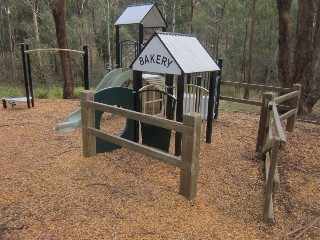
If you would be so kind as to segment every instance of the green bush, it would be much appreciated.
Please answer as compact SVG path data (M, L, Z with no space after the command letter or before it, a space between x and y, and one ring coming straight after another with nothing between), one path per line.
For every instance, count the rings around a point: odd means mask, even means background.
M0 97L8 98L11 97L20 97L25 95L25 93L21 93L23 92L18 88L13 87L1 86L0 89Z
M52 94L54 98L62 98L63 92L61 88L56 88L52 90Z
M84 89L82 87L78 87L74 89L74 98L76 99L80 99L81 95L81 93Z
M45 99L49 98L50 94L50 90L49 89L37 88L36 90L35 88L34 94L35 98L44 99Z

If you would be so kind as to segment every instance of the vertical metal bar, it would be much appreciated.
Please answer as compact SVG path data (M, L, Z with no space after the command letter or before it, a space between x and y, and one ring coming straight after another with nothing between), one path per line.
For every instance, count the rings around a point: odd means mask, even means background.
M143 24L139 24L139 47L138 51L139 49L138 55L140 54L143 48L143 41L144 35L143 31L144 29Z
M121 27L118 25L116 26L115 27L115 34L116 50L116 68L120 68L120 33L119 29ZM109 64L111 64L110 62Z
M178 122L182 122L183 118L183 109L184 91L184 73L182 73L182 74L178 76L177 87L177 101L176 120ZM181 154L181 133L177 132L176 131L175 140L175 154L176 156L180 156Z
M209 96L208 111L207 122L206 139L206 143L211 143L212 129L213 120L213 116L214 94L214 81L216 77L216 73L215 72L211 72L210 75Z
M31 68L30 57L29 53L26 53L27 59L27 64L28 76L29 88L31 99L31 106L34 107L34 101L33 88L32 79ZM29 50L29 46L27 43L25 46L26 50Z
M84 67L83 71L84 87L85 90L89 90L90 86L89 79L89 72L88 55L88 46L84 45L83 48L84 53L83 56L83 66L84 64L83 69Z
M219 106L220 90L222 75L223 60L221 57L218 61L218 65L220 69L217 74L218 78L218 79L217 83L215 87L216 89L216 93L217 93L215 97L216 104L215 102L214 120L215 119L219 118L218 117Z
M172 74L166 74L165 79L165 84L167 87L167 93L171 95L173 95L173 89L174 75ZM166 117L169 119L173 119L174 112L172 111L171 111L171 107L173 103L173 99L167 97L166 110ZM170 110L169 112L168 109L170 109Z
M139 93L139 91L142 86L142 73L143 72L134 70L133 73L133 82L134 100L134 111L141 112L141 103ZM139 123L138 121L134 121L134 140L135 142L139 142Z
M25 54L25 47L24 43L21 43L21 51L22 59L23 69L25 85L26 94L27 100L27 105L29 109L30 107L29 90L28 81L27 70Z

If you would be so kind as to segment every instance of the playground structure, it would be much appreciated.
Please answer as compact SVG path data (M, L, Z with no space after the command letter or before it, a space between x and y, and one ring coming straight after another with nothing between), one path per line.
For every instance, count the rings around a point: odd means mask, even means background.
M243 103L261 107L261 112L256 151L262 152L266 165L266 194L263 218L265 222L274 222L274 217L272 199L272 193L276 191L279 185L279 176L276 164L279 150L284 150L286 140L280 121L287 119L287 130L292 132L296 120L297 110L301 86L295 85L293 89L251 84L221 81L222 59L217 63L205 57L205 53L201 52L199 58L199 48L195 47L198 43L196 37L191 35L155 32L147 43L143 43L143 25L149 26L150 16L159 16L161 21L152 27L166 28L166 24L162 22L163 18L156 5L146 4L128 7L116 22L116 63L118 68L106 75L94 92L83 92L81 102L81 110L76 111L74 124L71 129L80 126L82 120L84 157L88 157L100 152L109 151L116 148L125 147L170 164L181 169L180 182L180 193L188 199L193 199L196 195L200 138L206 137L206 141L210 144L213 118L218 119L219 100ZM131 65L132 69L122 76L122 81L116 81L123 73L122 66L122 50L119 34L119 26L128 24L139 24L139 32L138 53L135 60ZM276 98L275 94L265 93L262 102L224 96L220 96L220 85L240 87L286 94ZM124 130L120 136L116 136L102 132L99 125L103 112L118 114L129 119ZM175 156L155 149L156 148L166 151L168 145L156 145L155 140L168 143L173 130L175 134ZM118 96L117 91L126 92L127 97L123 98L131 104L125 104L115 97L110 102L105 96ZM122 90L108 87L119 87L132 85L133 93L130 89ZM153 134L153 141L146 140L145 131ZM156 133L166 132L163 140ZM278 109L287 112L279 117ZM206 124L206 136L200 129L204 129ZM184 131L186 127L193 130ZM199 63L193 62L200 59ZM138 13L132 14L138 9ZM153 74L147 74L142 72L148 72Z
M89 79L88 56L88 47L83 45L83 51L74 50L70 49L50 48L44 49L29 49L29 45L21 42L21 51L23 70L24 79L25 87L26 97L20 97L2 98L3 109L7 109L7 103L9 103L13 108L17 102L26 102L29 109L34 106L34 99L32 79L31 63L30 58L30 53L41 52L45 51L46 52L69 51L67 52L79 53L83 55L83 65L84 87L87 91L89 88Z

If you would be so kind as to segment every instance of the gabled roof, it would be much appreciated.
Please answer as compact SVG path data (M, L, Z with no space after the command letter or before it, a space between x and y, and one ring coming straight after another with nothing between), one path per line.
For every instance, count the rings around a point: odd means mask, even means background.
M151 3L147 3L145 4L141 4L128 6L125 10L120 16L115 23L115 25L120 25L139 24L143 24L144 27L150 28L167 27L167 25L159 9L156 4Z
M133 70L154 72L180 75L183 73L208 72L220 70L215 62L199 41L195 35L171 33L164 33L156 32L150 39L142 51L133 63L132 66Z

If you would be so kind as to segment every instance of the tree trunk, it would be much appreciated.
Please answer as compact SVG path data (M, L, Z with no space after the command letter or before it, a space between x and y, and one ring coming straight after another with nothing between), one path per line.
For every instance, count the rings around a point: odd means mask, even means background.
M241 68L241 77L240 82L246 82L246 48L247 44L248 30L248 19L246 15L245 23L245 33L243 45L242 61ZM246 0L246 9L248 4ZM245 14L248 15L247 13Z
M173 1L173 12L172 27L172 32L175 32L176 28L176 1Z
M9 42L11 57L11 61L13 77L14 82L18 81L17 80L16 62L15 55L15 35L12 33L14 32L12 28L10 17L10 14L7 12L6 11L7 16L8 32ZM6 8L8 12L10 8L10 7L7 1L6 4Z
M40 45L40 37L38 23L38 9L36 5L36 0L33 0L32 3L31 7L34 26L35 38L39 48ZM37 52L37 55L39 63L39 67L41 70L43 66L42 62L41 53L39 52ZM46 80L44 75L41 72L40 78L40 82L41 84L45 84Z
M297 83L301 83L302 87L300 100L299 107L299 114L305 114L308 110L306 105L307 95L311 94L312 90L312 83L314 75L313 63L315 54L313 50L313 34L314 14L315 0L309 0L307 5L304 0L299 0L298 10L297 25L297 29L295 49L294 58L294 72L292 80L292 84Z
M65 21L65 1L63 0L53 0L52 5L52 12L55 24L56 30L56 34L58 45L58 47L64 49L68 49L66 30ZM59 52L61 63L61 67L63 75L63 98L66 99L73 98L74 94L74 88L72 76L71 65L70 61L69 52L65 51L61 51Z
M277 6L279 18L279 36L278 40L279 48L278 71L279 77L279 81L282 87L291 87L292 66L291 63L291 36L290 13L292 2L292 0L277 0Z
M189 33L192 34L193 34L193 20L195 8L195 0L190 0L191 7L190 12L190 16L189 29Z
M253 46L254 36L255 32L254 28L255 24L256 6L256 1L258 0L253 0L252 3L251 21L250 32L249 40L248 57L248 74L247 83L250 84L252 83L252 64ZM250 95L249 94L249 89L247 88L245 88L244 93L244 99L249 99Z

